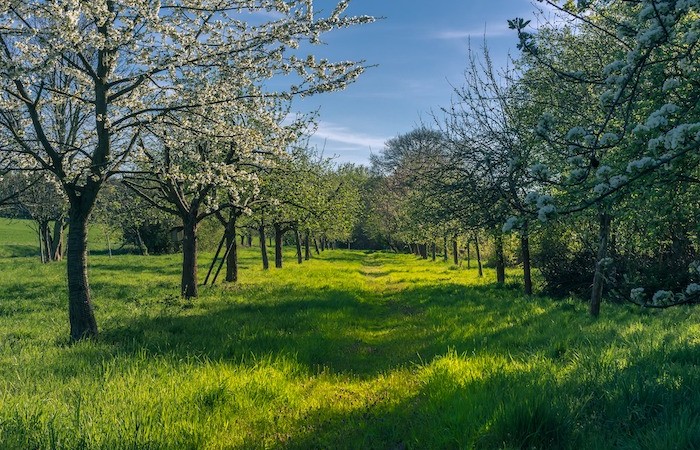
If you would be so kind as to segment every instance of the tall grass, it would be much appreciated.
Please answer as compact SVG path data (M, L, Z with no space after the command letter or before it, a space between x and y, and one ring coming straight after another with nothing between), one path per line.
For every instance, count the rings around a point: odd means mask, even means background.
M474 270L458 270L441 262L421 261L412 256L332 250L298 266L289 252L284 270L261 271L256 249L243 249L240 284L202 288L201 297L189 303L178 298L179 256L91 255L90 274L101 337L97 342L68 343L64 265L42 265L32 256L10 258L5 247L0 270L0 448L18 449L345 448L649 448L700 448L700 329L697 310L687 307L661 312L605 305L601 320L590 319L579 302L523 297L517 289L497 288L491 271L481 280ZM210 255L202 256L202 271Z

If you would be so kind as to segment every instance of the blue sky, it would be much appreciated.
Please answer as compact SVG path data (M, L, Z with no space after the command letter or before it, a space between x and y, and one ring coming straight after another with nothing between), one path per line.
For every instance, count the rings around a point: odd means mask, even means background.
M294 107L303 111L319 109L319 129L310 144L323 148L326 156L337 155L339 162L367 163L370 152L378 153L387 139L409 131L422 121L431 122L431 112L449 104L452 93L452 86L461 86L470 35L473 49L479 47L485 34L493 58L497 64L506 62L508 52L517 53L515 33L507 28L507 19L518 17L532 19L539 3L534 4L528 0L352 0L349 13L371 15L385 18L372 24L332 32L323 39L327 45L316 49L316 54L337 60L364 59L368 65L378 65L367 70L360 79L344 91L325 94L295 102ZM336 1L322 0L316 2L316 10L321 9L325 3L330 9Z

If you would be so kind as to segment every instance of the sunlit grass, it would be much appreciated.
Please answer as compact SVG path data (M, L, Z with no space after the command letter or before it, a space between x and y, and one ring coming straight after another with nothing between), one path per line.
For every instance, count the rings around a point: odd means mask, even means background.
M0 327L0 448L120 449L243 448L696 448L700 446L700 320L695 308L658 312L605 304L601 320L589 319L581 302L523 297L518 289L497 288L492 270L481 280L474 270L457 269L446 263L417 260L414 256L330 250L299 266L288 251L284 270L261 270L257 249L243 249L239 284L202 288L200 298L188 303L178 297L180 256L90 255L90 277L101 336L99 341L69 345L63 263L43 265L32 255L10 258L4 233L0 243ZM212 255L204 253L200 261L203 274Z

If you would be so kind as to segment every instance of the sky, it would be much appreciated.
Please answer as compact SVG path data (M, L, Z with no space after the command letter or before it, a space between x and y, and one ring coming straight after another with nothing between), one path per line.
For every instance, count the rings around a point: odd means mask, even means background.
M379 153L387 140L410 131L422 123L431 124L433 111L449 105L454 87L462 85L470 38L472 48L479 48L486 37L491 56L497 65L505 65L509 53L516 55L517 33L508 29L507 20L517 17L535 20L535 12L542 3L520 0L352 0L347 11L351 14L384 17L374 23L332 32L324 36L324 45L316 50L317 55L334 60L365 60L371 67L353 84L343 91L324 94L297 101L293 108L305 112L319 110L318 129L309 143L323 151L325 156L336 156L338 162L368 163L370 153ZM332 0L320 0L315 3L315 9L332 8L337 2Z

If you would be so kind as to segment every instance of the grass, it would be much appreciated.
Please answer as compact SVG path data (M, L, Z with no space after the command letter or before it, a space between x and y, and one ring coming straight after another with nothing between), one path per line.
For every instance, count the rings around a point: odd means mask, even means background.
M98 254L90 258L90 274L101 338L97 341L69 345L63 263L41 265L36 256L12 256L8 245L27 245L32 233L7 233L3 222L0 249L0 375L0 448L40 449L409 448L547 449L554 448L700 448L700 319L697 309L684 307L662 312L606 305L599 321L589 318L580 302L523 297L517 289L496 287L491 270L480 280L474 270L457 270L446 263L417 260L414 256L330 250L299 267L288 253L284 270L262 271L255 249L242 250L241 284L202 288L201 297L190 303L178 298L179 257L122 255L111 258ZM209 254L200 258L204 270Z

